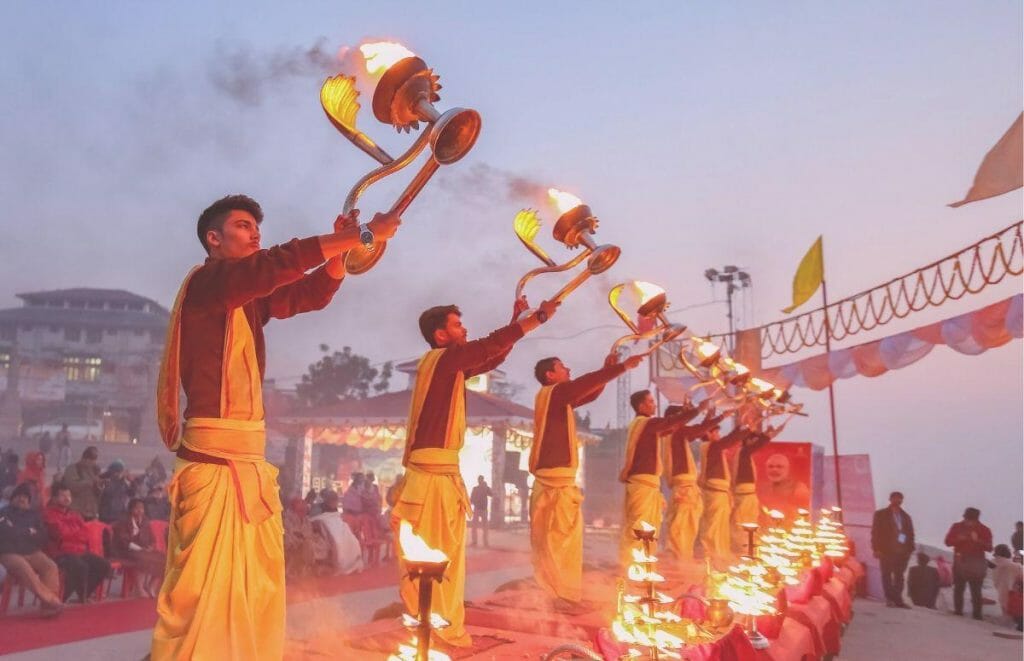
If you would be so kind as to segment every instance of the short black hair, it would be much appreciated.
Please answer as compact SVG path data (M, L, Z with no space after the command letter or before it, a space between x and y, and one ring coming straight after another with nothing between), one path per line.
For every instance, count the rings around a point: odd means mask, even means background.
M226 196L214 202L202 212L197 221L197 233L199 240L207 254L211 253L206 238L207 232L212 229L219 231L223 229L223 224L230 212L237 210L249 212L254 218L258 225L262 223L263 215L261 207L254 199L242 194L235 194Z
M438 348L434 336L435 330L443 330L447 323L448 316L452 313L461 317L461 311L455 304L450 305L434 306L424 311L419 318L419 327L422 335L429 345L433 348Z
M650 390L646 389L640 391L634 392L630 397L630 404L633 409L635 413L639 413L638 407L645 399L650 394Z
M923 552L918 552L916 557L919 564L923 566L928 564L931 558L927 553Z
M1004 544L1000 544L995 547L993 551L993 555L997 557L1010 558L1012 557L1012 553L1008 545Z
M963 518L970 521L975 521L979 520L980 516L980 510L973 507L969 507L964 510Z
M134 497L129 500L128 508L129 513L134 508L136 504L142 504L145 508L145 503L144 499L138 497Z
M99 453L97 447L93 446L89 446L83 451L82 456L83 459L91 459L95 460L99 458Z
M555 362L559 360L557 357L548 357L540 360L535 364L534 375L538 382L542 385L548 385L546 377L547 372L552 371L555 366Z
M898 491L894 491L890 493L889 498L890 501L895 497L905 498L902 492Z

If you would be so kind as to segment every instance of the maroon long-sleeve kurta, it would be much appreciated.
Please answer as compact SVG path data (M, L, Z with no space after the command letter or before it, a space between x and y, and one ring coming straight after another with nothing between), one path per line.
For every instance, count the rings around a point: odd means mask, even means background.
M281 319L325 307L338 289L342 281L332 278L323 266L309 274L305 273L325 261L317 237L293 240L239 259L208 259L192 276L182 304L180 353L181 381L188 400L184 418L220 417L221 383L226 326L232 310L242 306L252 332L260 375L265 373L265 348L263 326L272 318Z
M693 473L695 467L689 465L690 455L686 450L689 443L705 434L718 423L719 419L715 418L710 420L706 420L698 424L684 426L673 431L669 439L668 451L670 455L672 476L684 474Z
M707 464L704 468L704 479L726 479L727 475L724 455L725 451L743 441L749 433L745 427L738 427L716 441L710 441L705 457Z
M672 431L685 424L686 418L681 416L674 416L670 417L650 417L644 427L636 443L631 464L626 467L625 477L641 474L657 474L659 446L659 440L660 436Z
M486 337L459 345L453 345L446 348L438 359L412 438L408 439L411 450L444 447L449 414L456 376L460 372L467 378L492 370L500 364L516 341L523 337L523 331L518 323L513 323L495 331Z
M755 432L750 437L744 440L738 454L736 474L734 478L734 484L740 484L747 483L751 484L755 483L755 474L753 462L753 454L762 447L769 442L770 438L767 434Z
M567 467L572 463L568 430L568 416L572 414L566 410L566 406L574 408L594 401L603 391L606 384L626 371L623 364L615 364L590 372L572 380L554 385L551 392L544 428L544 434L537 459L536 469Z

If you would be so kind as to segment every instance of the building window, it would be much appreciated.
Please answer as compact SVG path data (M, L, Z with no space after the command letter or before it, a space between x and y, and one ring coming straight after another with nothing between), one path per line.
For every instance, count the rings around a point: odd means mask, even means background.
M63 363L66 374L67 381L93 382L98 380L102 369L102 359L97 357L66 356Z
M11 364L11 357L10 353L6 352L0 352L0 373L6 373Z
M96 344L102 341L102 329L90 329L86 331L86 343L92 344Z
M85 301L70 301L68 307L76 309L85 309Z
M101 301L88 301L86 304L87 309L103 309L105 304Z
M77 342L81 341L81 329L77 328L65 328L64 335L65 341L70 342Z

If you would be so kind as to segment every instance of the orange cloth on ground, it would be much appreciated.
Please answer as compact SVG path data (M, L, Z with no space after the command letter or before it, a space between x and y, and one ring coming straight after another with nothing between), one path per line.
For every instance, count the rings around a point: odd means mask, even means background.
M581 509L583 496L575 481L578 467L578 440L571 406L566 405L570 466L541 469L536 468L542 445L545 441L545 428L553 386L544 386L538 393L535 406L534 440L530 458L530 471L535 477L530 499L531 530L530 534L534 575L539 585L550 595L578 603L582 597L583 520Z
M434 633L451 645L469 646L472 642L465 628L465 540L467 516L471 510L468 496L459 468L458 454L464 442L465 424L465 404L464 377L461 372L457 375L448 412L448 423L444 447L411 449L411 443L437 363L444 349L434 349L426 353L419 364L412 397L406 447L403 463L406 469L405 476L397 491L391 522L396 535L402 520L408 521L414 531L427 545L444 553L450 561L443 581L434 586L432 609L451 625ZM407 565L399 552L399 592L408 613L418 618L418 582L409 577Z
M191 273L183 285L172 311L158 389L158 420L165 443L172 449L181 446L229 461L227 465L188 462L179 458L169 489L171 507L166 574L157 603L158 622L154 628L151 655L154 661L188 659L281 659L283 652L285 617L285 582L281 506L276 483L277 469L264 460L265 435L260 377L251 330L242 308L232 310L224 340L220 412L219 418L192 418L186 421L183 435L178 438L179 349L181 306Z

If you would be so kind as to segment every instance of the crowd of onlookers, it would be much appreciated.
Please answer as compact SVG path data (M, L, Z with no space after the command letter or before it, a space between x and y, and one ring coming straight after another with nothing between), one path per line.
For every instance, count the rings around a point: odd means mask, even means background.
M896 608L911 608L903 599L906 574L906 592L915 606L935 609L942 587L952 587L953 614L964 615L965 592L970 592L972 618L981 620L985 602L982 592L984 581L989 578L995 590L1001 614L1013 622L1018 631L1022 630L1022 616L1024 612L1024 522L1016 522L1014 531L1009 538L1010 544L994 544L992 530L980 521L981 512L977 508L967 507L960 521L953 523L947 533L943 543L953 551L952 567L941 555L935 559L935 566L931 565L932 558L922 550L916 553L917 564L907 572L908 561L917 548L912 518L902 507L904 498L901 492L891 492L888 506L875 512L871 532L871 547L880 564L882 582L888 606Z
M392 503L396 482L383 495L373 471L351 473L348 487L338 492L329 488L309 491L304 498L297 495L286 498L283 520L285 537L284 542L287 574L291 576L318 575L356 572L387 558L391 550L392 537L389 527L385 496L389 507Z
M154 596L163 577L170 503L165 489L168 473L157 457L142 474L132 475L116 460L101 468L97 447L87 447L77 462L63 461L61 449L67 447L66 438L57 440L58 471L47 471L47 458L54 454L53 448L40 445L40 450L26 453L23 462L13 451L0 452L0 610L6 609L16 584L35 595L45 615L58 615L72 596L82 603L103 598L114 574L122 576L122 595L131 587L137 593Z

